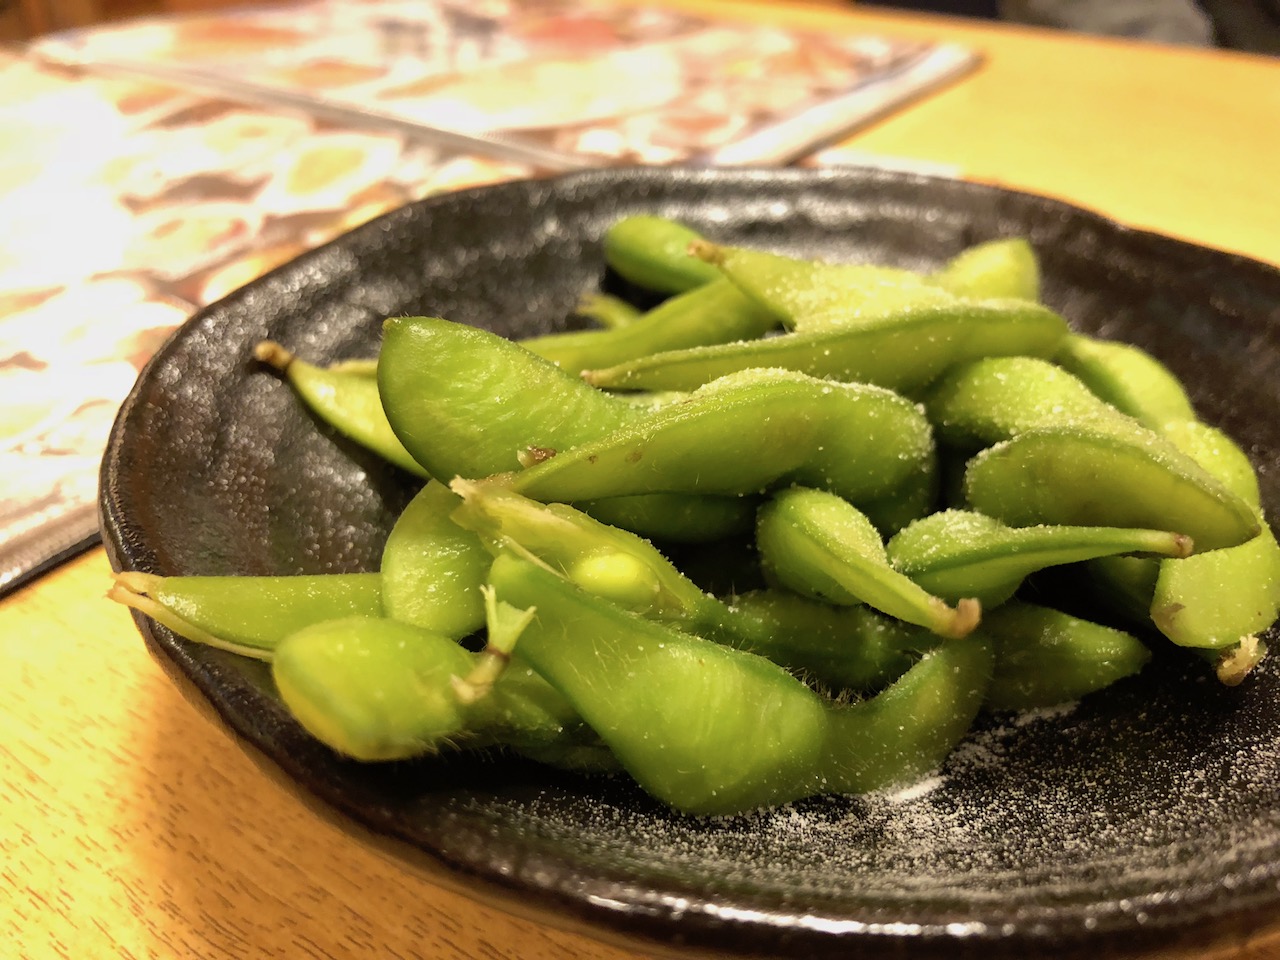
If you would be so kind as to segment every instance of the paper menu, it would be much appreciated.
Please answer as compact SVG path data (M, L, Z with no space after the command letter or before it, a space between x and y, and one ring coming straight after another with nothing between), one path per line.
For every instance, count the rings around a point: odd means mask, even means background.
M212 15L155 18L55 35L33 45L25 58L0 59L0 130L7 146L0 181L0 351L0 594L95 537L97 466L116 408L151 352L190 313L310 248L407 201L459 187L584 167L626 163L788 163L848 129L958 76L976 61L968 49L867 35L831 35L711 21L658 7L606 5L582 0L421 0L314 0Z

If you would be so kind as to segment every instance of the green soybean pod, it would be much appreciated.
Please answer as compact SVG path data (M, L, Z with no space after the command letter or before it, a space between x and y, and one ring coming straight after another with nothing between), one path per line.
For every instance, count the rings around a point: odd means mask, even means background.
M927 281L937 285L957 296L978 299L1009 297L1037 301L1040 295L1040 272L1038 259L1030 243L1024 238L1002 238L985 242L968 248L948 261L941 269L927 277Z
M314 624L286 637L280 644L272 664L272 676L288 710L313 736L341 754L366 762L405 759L459 746L506 746L534 751L553 761L564 751L572 759L597 741L570 706L538 674L515 662L480 697L463 697L458 681L472 673L483 655L471 653L447 637L400 622L380 618L352 617Z
M1028 430L979 453L966 466L965 496L971 508L1015 526L1049 524L1135 527L1176 530L1192 538L1197 551L1237 545L1257 535L1260 526L1251 508L1191 460L1152 432L1131 424L1096 423Z
M389 423L406 448L430 473L446 482L457 476L479 477L520 468L519 453L531 447L553 450L565 449L619 427L639 415L623 401L595 389L511 341L481 329L436 318L394 318L386 321L378 369L378 386Z
M585 590L647 618L674 623L717 642L758 653L787 668L803 671L814 679L837 689L870 689L900 676L913 662L912 654L933 645L925 633L864 609L834 607L780 591L757 591L725 601L703 592L649 542L628 531L610 527L567 505L537 503L492 483L458 480L452 485L462 501L451 517L461 526L475 531L494 555L507 552L537 561Z
M1156 556L1188 557L1193 547L1190 538L1176 532L1101 526L1067 526L1040 524L1029 527L1011 527L995 519L972 511L950 510L934 513L904 528L889 541L885 550L894 567L931 593L953 604L965 596L977 599L986 611L1010 599L1027 576L1040 569L1107 556L1138 553Z
M435 476L477 478L514 470L646 417L645 411L592 387L517 344L487 331L435 318L400 318L387 321L378 370L379 387L389 422L412 454ZM700 498L693 503L662 497L600 504L600 516L627 524L640 532L693 542L723 537L750 523L750 505Z
M829 489L854 502L883 498L919 474L934 471L934 452L929 424L914 404L889 391L869 385L826 382L784 370L749 370L704 386L683 403L660 409L647 418L537 464L512 478L512 489L539 500L568 502L642 493L676 492L746 495L791 482Z
M922 398L940 444L967 456L1030 429L1100 421L1117 421L1118 413L1090 391L1080 380L1042 357L986 357L955 366L936 381Z
M537 606L538 613L520 639L520 649L610 747L625 770L650 794L682 812L715 815L739 813L823 792L857 792L909 781L937 766L968 729L984 698L991 671L990 644L972 637L940 645L878 696L851 706L824 699L770 661L638 617L575 588L542 567L505 555L496 558L490 579L498 596L516 607Z
M1207 552L1175 562L1161 562L1151 594L1150 617L1157 627L1167 638L1182 646L1220 650L1232 647L1248 636L1262 632L1280 616L1280 546L1261 509L1257 477L1246 454L1220 430L1197 421L1179 420L1165 423L1163 433L1253 509L1260 529L1257 536L1236 546Z
M597 292L584 295L576 306L575 313L593 320L605 329L617 329L628 325L639 319L645 313L640 308L621 298L610 294Z
M971 599L961 599L954 608L892 567L879 533L864 515L838 496L822 491L795 487L780 491L760 509L757 527L757 542L764 570L778 583L801 594L839 604L865 603L898 619L919 625L943 637L961 637L972 631L981 617L980 604Z
M578 377L583 370L614 365L661 351L758 338L777 325L776 319L723 279L718 279L672 297L627 325L607 330L591 330L556 333L520 341L527 349L554 362L568 373Z
M1068 329L1064 320L1048 308L1022 300L963 301L954 298L945 305L923 305L892 314L869 318L856 325L788 333L753 341L667 351L604 369L585 371L582 377L596 386L619 389L690 390L717 378L751 368L782 368L833 380L869 383L908 393L920 391L951 366L977 357L1017 355L1052 356Z
M716 268L691 255L688 250L691 244L703 238L696 231L671 219L649 215L635 215L618 220L606 230L603 240L605 262L622 277L647 289L665 293L680 293L716 279L718 275Z
M980 631L994 640L996 653L994 674L985 705L994 710L1029 710L1070 702L1141 671L1150 658L1150 652L1135 636L1045 607L1015 602L987 612Z
M268 340L256 344L254 357L281 372L297 394L314 413L339 432L414 475L426 478L427 472L404 447L387 422L373 370L366 362L352 362L326 367L317 366L299 359L279 344Z
M750 248L717 245L705 241L693 244L692 253L717 267L734 286L791 330L812 330L855 325L917 307L950 304L955 299L946 292L926 282L921 275L903 269L863 264L835 264L813 259L801 259Z
M451 515L461 501L448 487L432 480L416 495L398 517L385 542L381 558L382 600L386 616L456 640L470 634L484 625L485 613L481 591L492 559L476 535L452 522Z
M348 616L382 616L380 575L373 573L278 576L162 576L135 571L117 573L107 597L143 613L188 640L259 659L270 659L282 638L312 624Z
M1078 378L1097 396L1123 413L1133 417L1149 428L1159 430L1169 420L1195 420L1195 412L1182 384L1168 368L1136 345L1073 334L1065 340L1055 361Z

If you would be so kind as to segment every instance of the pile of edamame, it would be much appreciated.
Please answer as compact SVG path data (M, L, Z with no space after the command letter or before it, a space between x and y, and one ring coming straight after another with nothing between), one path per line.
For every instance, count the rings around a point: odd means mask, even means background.
M671 220L641 215L618 221L603 239L610 269L663 298L648 311L605 293L588 295L579 310L596 328L515 341L437 317L388 319L379 358L317 367L268 341L255 348L320 419L413 475L422 486L389 533L377 573L281 577L118 575L111 595L191 640L268 661L282 701L308 731L342 755L377 762L446 750L500 747L565 769L624 772L655 798L687 814L731 814L823 793L855 793L909 783L939 766L983 710L1024 710L1072 701L1140 671L1160 642L1196 650L1223 683L1238 684L1266 652L1259 636L1280 612L1280 549L1262 513L1255 474L1243 451L1197 415L1175 376L1137 347L1082 336L1039 300L1039 269L1033 249L1020 238L982 243L928 275L884 266L825 263L716 243ZM1027 579L1070 581L1106 622L1093 622L1028 600ZM669 559L697 549L717 557L719 593Z

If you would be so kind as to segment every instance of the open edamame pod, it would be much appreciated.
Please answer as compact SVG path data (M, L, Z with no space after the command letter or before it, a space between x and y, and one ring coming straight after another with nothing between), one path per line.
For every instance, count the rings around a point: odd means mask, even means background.
M978 244L963 251L925 279L957 296L976 299L1002 298L1007 297L1038 301L1040 294L1040 273L1038 259L1030 243L1025 238L1001 238Z
M284 637L312 624L349 616L380 617L383 612L379 574L370 573L280 576L160 576L136 571L118 572L107 596L150 617L186 639L253 658L269 660Z
M878 532L866 517L837 495L795 486L779 492L759 510L757 541L764 569L776 582L801 594L837 604L865 603L898 619L922 626L943 637L962 637L973 630L982 615L979 601L961 598L953 608L892 567Z
M758 340L669 351L603 369L586 371L582 377L596 386L622 389L689 390L720 377L754 367L783 368L834 380L870 383L909 393L921 390L952 365L983 356L1052 355L1067 332L1066 322L1053 311L1034 303L1017 300L966 301L953 298L945 305L922 305L890 315L864 319L859 325L789 333Z
M987 707L997 710L1023 710L1041 708L1070 702L1140 671L1150 659L1150 652L1139 640L1128 633L1086 621L1046 607L1014 602L985 613L980 631L994 640L996 653L994 675L987 696Z
M587 369L610 366L666 350L758 338L777 325L777 320L724 279L717 279L670 298L630 323L614 329L563 332L522 340L522 346L552 361L574 377Z
M867 385L828 382L784 370L751 370L713 382L691 394L687 401L660 410L595 441L583 443L523 471L511 480L512 489L538 500L566 502L640 493L679 492L744 495L792 482L833 490L852 502L874 501L936 469L930 426L915 405L890 391Z
M680 293L716 279L719 275L715 267L689 255L690 244L703 238L690 228L671 219L649 215L636 215L619 219L606 230L603 240L603 251L607 265L625 279L651 290L666 293Z
M383 549L381 564L383 606L386 616L456 640L468 635L483 626L485 614L481 592L491 559L476 534L455 524L450 517L460 499L444 485L432 480L414 497L394 523Z
M1182 384L1170 370L1152 356L1135 345L1072 334L1064 342L1054 360L1085 384L1094 394L1121 412L1134 418L1147 427L1158 430L1169 420L1195 420L1195 412Z
M1155 434L1134 424L1093 422L1028 430L983 451L967 463L963 491L971 508L1015 526L1042 524L1127 527L1176 530L1192 538L1197 551L1237 545L1257 535L1260 527L1252 509L1191 460Z
M281 372L297 394L314 413L344 435L414 475L426 478L427 472L404 447L391 428L384 413L373 366L360 362L321 367L303 361L274 341L266 340L256 344L254 357Z
M894 567L931 593L953 604L965 596L978 599L985 612L1011 598L1026 576L1043 568L1105 556L1137 553L1160 556L1183 557L1190 555L1193 545L1189 537L1174 532L1112 527L1041 525L1013 528L995 519L972 511L948 510L930 515L909 525L888 541L885 551Z
M520 638L520 651L558 689L617 756L620 763L646 792L686 813L726 815L793 800L816 793L864 791L913 779L936 767L968 729L985 693L991 669L990 646L967 637L928 654L885 692L859 704L840 705L824 699L770 661L638 617L582 591L541 567L504 554L496 559L490 577L497 596L516 607L537 606L538 613Z
M494 555L506 552L540 563L583 589L649 619L670 622L719 643L756 652L835 689L869 690L899 677L934 640L927 633L862 608L833 607L779 591L755 591L726 602L703 592L649 542L628 531L608 526L565 504L540 504L493 483L457 480L452 485L462 502L452 516L459 525L476 532Z

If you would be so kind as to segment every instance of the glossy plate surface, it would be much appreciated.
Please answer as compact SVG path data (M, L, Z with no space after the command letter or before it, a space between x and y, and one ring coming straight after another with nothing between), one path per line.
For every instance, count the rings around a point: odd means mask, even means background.
M769 812L721 820L689 819L666 812L621 781L578 778L524 763L456 757L375 767L344 762L309 740L283 713L260 666L177 640L166 630L140 618L148 645L173 676L308 799L453 886L556 924L576 926L657 953L707 950L810 957L1098 955L1112 949L1141 952L1172 940L1201 942L1263 927L1280 912L1280 671L1272 660L1238 689L1221 689L1193 659L1165 649L1143 676L1061 712L986 718L934 779L896 796L816 799ZM1046 299L1082 330L1136 342L1165 360L1186 382L1203 417L1229 431L1255 459L1268 512L1280 510L1280 272L1252 261L1131 230L1059 202L973 184L877 172L606 171L476 190L425 201L390 214L268 275L193 318L154 358L121 411L103 467L102 510L107 547L116 566L165 574L264 574L374 570L386 532L413 490L408 478L316 425L281 382L251 361L253 343L270 336L312 361L373 355L385 316L433 314L521 336L563 327L581 293L608 284L597 241L614 218L638 211L680 217L714 238L836 258L930 268L967 245L999 235L1027 235L1043 260Z

